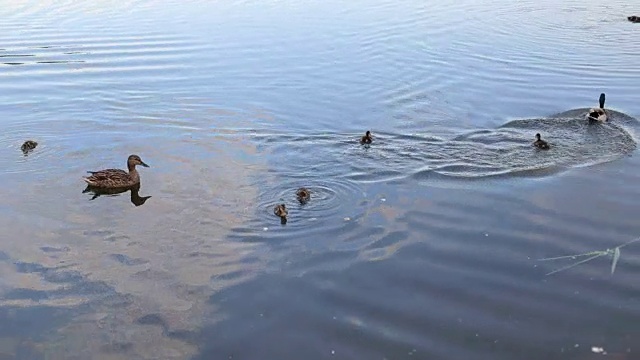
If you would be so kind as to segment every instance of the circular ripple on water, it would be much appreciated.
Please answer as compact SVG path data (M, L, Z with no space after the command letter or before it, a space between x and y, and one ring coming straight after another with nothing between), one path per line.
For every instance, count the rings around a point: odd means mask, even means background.
M241 227L234 229L231 237L244 242L261 242L284 241L291 239L313 238L315 233L321 233L324 239L331 238L336 231L342 233L357 230L357 226L352 223L365 213L368 203L365 193L354 183L340 179L331 179L292 177L285 176L286 180L275 182L268 180L260 185L261 189L256 206L256 216ZM274 213L274 206L284 203L288 211L288 222L283 225ZM296 191L302 186L310 190L311 198L306 204L302 204L297 200Z
M324 219L337 219L341 221L351 213L351 205L357 202L364 197L364 193L354 183L337 179L327 179L323 180L317 179L292 179L271 185L260 193L260 220L266 224L272 223L278 218L273 214L274 205L283 203L287 206L289 213L288 225L305 226L300 224L308 223ZM296 192L301 186L310 190L311 196L307 203L302 204L297 200Z
M87 127L83 125L78 125L73 129L62 129L63 125L52 121L45 128L35 121L25 121L19 124L15 123L7 125L6 130L0 136L0 161L5 175L22 177L27 176L32 177L47 177L49 183L66 171L74 169L84 174L86 169L82 169L82 158L99 147L113 148L116 141L102 145L96 145L94 140L97 127ZM22 143L27 140L33 140L38 143L37 147L25 155L21 150ZM62 158L68 163L63 167L57 165Z

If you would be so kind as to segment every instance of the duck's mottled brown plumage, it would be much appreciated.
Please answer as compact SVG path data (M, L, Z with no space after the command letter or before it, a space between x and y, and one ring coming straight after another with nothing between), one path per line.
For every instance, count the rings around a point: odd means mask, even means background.
M90 186L97 188L124 188L133 186L140 183L140 178L135 165L140 165L146 167L150 167L142 161L138 155L130 155L127 162L128 172L120 169L106 169L98 171L88 171L91 175L82 179Z
M298 189L296 193L297 198L300 203L303 204L304 204L310 200L310 192L307 188L301 187L303 188Z
M372 138L371 133L370 131L366 131L366 134L361 138L360 143L363 144L371 144L372 142Z
M284 225L287 221L287 218L288 212L286 208L285 204L279 204L274 207L274 214L279 217L280 217L282 225L283 223Z
M27 140L22 144L21 149L24 153L26 153L36 148L38 144L36 141L31 140Z
M595 121L604 122L607 120L607 116L605 111L603 110L605 109L596 108L592 108L594 109L590 109L588 116L589 120Z
M599 108L591 108L588 113L586 118L592 121L606 122L607 120L607 115L604 109L605 99L605 95L603 92L600 96L599 101Z
M545 141L541 139L541 135L538 133L534 136L536 137L536 141L533 142L533 145L538 148L540 149L547 150L550 148L549 144Z

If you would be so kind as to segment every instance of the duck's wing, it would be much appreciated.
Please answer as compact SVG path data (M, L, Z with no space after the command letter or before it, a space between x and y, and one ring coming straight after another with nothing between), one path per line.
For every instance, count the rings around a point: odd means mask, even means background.
M83 178L89 185L110 186L128 185L131 181L131 178L128 172L118 169L104 169L106 170L94 171L90 171L90 176Z
M587 114L587 116L586 114L587 119L594 121L603 121L602 119L603 117L605 121L606 119L606 114L604 110L600 108L591 108Z
M126 171L119 169L103 169L105 170L93 171L86 171L94 176L100 178L105 177L122 176L126 176L130 175Z
M538 148L543 149L548 149L549 147L548 143L546 141L542 140L537 140L533 142L533 145Z
M276 206L274 209L274 213L275 215L280 217L287 216L288 212L286 209L282 208L282 206Z

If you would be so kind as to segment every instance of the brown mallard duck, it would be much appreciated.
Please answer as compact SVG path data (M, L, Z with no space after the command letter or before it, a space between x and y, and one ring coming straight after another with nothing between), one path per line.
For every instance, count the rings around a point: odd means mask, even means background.
M370 131L366 131L365 135L361 138L360 143L363 144L371 144L372 142L372 138L371 133Z
M24 142L21 147L22 152L26 154L27 153L33 150L37 147L38 143L35 141L32 140L28 140Z
M604 109L605 99L605 94L603 93L602 92L599 98L599 108L592 108L590 109L588 114L587 115L587 119L591 121L607 122L607 117L606 113Z
M300 203L303 204L307 203L310 199L310 192L307 188L301 187L303 188L299 188L296 193L297 198Z
M546 150L550 149L550 148L549 144L545 141L541 139L541 135L538 133L534 136L536 137L536 141L533 142L533 145L538 148L541 149Z
M118 169L108 169L97 171L88 171L91 175L82 179L90 186L96 188L124 188L133 186L140 183L140 178L135 165L140 165L146 167L150 167L145 163L144 163L138 155L129 155L127 162L128 172Z
M274 214L279 217L280 217L282 225L283 223L284 225L287 221L287 218L288 212L286 208L285 204L279 204L274 207Z

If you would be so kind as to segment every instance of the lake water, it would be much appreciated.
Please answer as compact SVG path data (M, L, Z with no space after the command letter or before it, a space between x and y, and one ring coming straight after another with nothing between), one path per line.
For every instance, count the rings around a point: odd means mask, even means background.
M613 275L611 255L550 275L545 274L580 260L537 261L544 258L611 249L640 237L640 162L637 155L640 70L640 25L625 20L640 9L629 1L498 0L443 2L373 0L335 1L44 1L3 1L0 10L0 170L0 359L601 359L637 359L640 351L640 242L622 247ZM111 196L83 193L86 170L123 167L129 154L138 154L150 167L141 169L140 191ZM597 105L599 93L606 92L611 123L591 126L584 119L585 108ZM279 202L289 205L289 222L283 226L271 209ZM312 189L311 202L298 205L294 191L303 185ZM530 145L538 131L553 147L539 152ZM39 146L25 157L19 147L27 139L37 140ZM373 145L362 148L357 140L368 129L374 133Z

